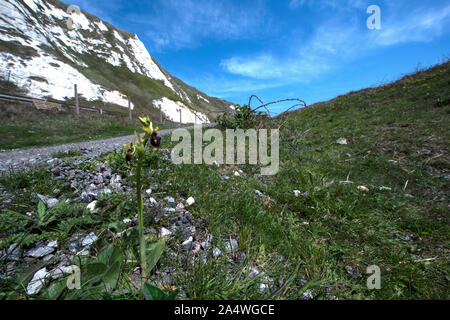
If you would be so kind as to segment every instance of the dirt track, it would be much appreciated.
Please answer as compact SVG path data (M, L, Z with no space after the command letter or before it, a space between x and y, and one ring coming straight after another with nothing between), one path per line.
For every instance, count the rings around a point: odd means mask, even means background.
M88 152L82 157L89 158L99 156L107 152L123 148L123 145L130 142L133 136L125 136L92 141L45 147L15 150L10 151L0 152L0 173L5 173L11 170L23 169L29 167L45 163L48 161L52 161L52 155L58 152L65 152L71 150L83 150ZM176 129L167 129L159 131L159 135L162 136L169 134ZM194 126L184 127L182 128L189 129L195 128ZM214 126L215 124L202 125L205 126Z

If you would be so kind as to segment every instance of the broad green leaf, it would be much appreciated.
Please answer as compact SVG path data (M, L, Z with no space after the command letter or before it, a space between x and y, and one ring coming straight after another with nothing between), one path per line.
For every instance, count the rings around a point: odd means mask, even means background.
M115 248L111 245L108 245L108 246L101 250L99 254L98 255L96 260L101 263L108 264L109 260L114 249Z
M106 285L108 290L114 290L116 286L120 275L121 267L121 261L117 261L104 273L103 280Z
M50 285L50 286L47 290L47 298L51 300L57 300L61 295L67 287L66 279L62 281L56 282Z
M166 240L162 239L155 243L151 243L147 245L146 255L147 261L147 269L149 273L155 266L161 257L165 249L165 241Z
M122 263L125 258L120 249L115 247L112 251L112 252L109 258L109 263L108 265L110 266L117 262L118 262Z
M147 283L146 283L143 288L143 292L145 300L165 300L168 298L167 297L164 292L160 289Z

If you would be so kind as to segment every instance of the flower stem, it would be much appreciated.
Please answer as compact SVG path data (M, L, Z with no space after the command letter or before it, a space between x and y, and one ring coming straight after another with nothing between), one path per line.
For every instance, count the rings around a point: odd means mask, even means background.
M143 204L141 190L141 170L143 159L143 154L139 153L138 162L136 172L136 189L137 195L138 217L138 223L140 246L140 251L141 273L141 277L144 283L147 273L146 250L145 241L143 230Z

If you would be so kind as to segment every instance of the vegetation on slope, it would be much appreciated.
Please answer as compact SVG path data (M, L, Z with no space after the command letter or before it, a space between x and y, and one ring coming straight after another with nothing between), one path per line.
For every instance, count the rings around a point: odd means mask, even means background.
M266 122L266 127L280 127L280 171L275 176L260 176L258 166L242 165L175 165L168 160L151 161L151 167L143 173L143 188L156 188L155 196L194 197L196 202L189 210L195 218L201 218L208 233L213 235L212 247L223 249L223 239L238 238L240 256L222 254L216 257L209 252L206 259L179 259L165 252L152 275L157 276L159 271L169 268L176 288L181 289L187 299L305 299L450 299L448 290L450 274L448 265L449 243L449 156L450 64L448 63L403 78L397 82L344 95L337 98ZM111 233L122 231L112 222L136 213L135 201L124 194L112 194L112 207L101 201L99 217L94 214L70 222L76 227L61 225L61 242L77 230ZM0 182L9 192L18 195L7 207L23 215L36 206L28 201L30 192L51 192L51 174L37 170L31 175L17 174L3 177ZM105 158L93 162L91 166L98 166L105 160L132 185L134 179L122 153L111 153ZM369 290L366 285L366 267L377 264L381 270L381 290ZM168 221L151 219L155 207L145 206L145 228L167 227ZM103 298L139 299L132 287L118 290ZM95 254L109 242L103 237L86 261L95 261ZM126 284L133 273L133 268L124 268L120 280ZM9 234L0 245L6 248L18 234ZM168 241L168 246L178 248L180 238ZM6 220L0 229L5 234L11 231ZM251 267L260 271L257 277L249 277ZM163 149L175 144L163 138ZM29 232L14 223L19 234ZM346 138L347 144L336 143L339 138ZM115 241L122 246L127 246L123 241ZM70 191L61 189L70 198ZM43 235L30 241L42 240ZM1 290L9 290L5 283ZM164 290L174 289L170 284Z

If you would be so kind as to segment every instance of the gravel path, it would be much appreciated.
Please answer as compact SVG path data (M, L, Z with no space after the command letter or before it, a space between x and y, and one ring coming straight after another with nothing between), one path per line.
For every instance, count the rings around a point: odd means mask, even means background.
M22 169L45 163L52 162L52 155L58 152L66 152L70 150L80 150L85 152L84 158L91 158L99 156L110 151L117 150L123 148L123 145L130 142L134 135L125 136L92 141L60 145L47 147L26 149L0 152L0 174L13 170ZM161 130L157 133L161 136L168 135L177 128ZM202 126L205 127L214 126L215 124L213 123ZM194 126L182 127L188 129L193 129Z

